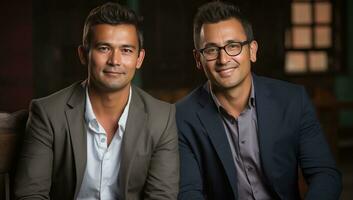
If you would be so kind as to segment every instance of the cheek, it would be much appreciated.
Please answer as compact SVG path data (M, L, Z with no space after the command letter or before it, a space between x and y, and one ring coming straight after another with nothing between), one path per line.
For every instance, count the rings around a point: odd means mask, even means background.
M217 74L214 70L214 69L209 63L207 66L205 62L202 66L202 69L207 78L212 79L214 79L217 75Z
M202 68L205 72L209 72L214 71L213 69L215 68L212 66L215 66L216 62L212 61L206 61L204 60L200 62L202 66Z
M106 61L107 62L109 55L103 54L92 52L91 56L88 58L90 58L89 61L92 65L96 66L100 66L105 65Z
M123 66L124 66L129 69L136 69L136 68L138 61L136 57L127 57L123 59L122 62Z
M244 66L246 67L251 65L251 55L249 54L245 54L247 55L243 55L236 58L236 60L239 64Z
M132 59L128 59L130 58L127 59L123 61L125 62L123 62L125 66L129 67L130 68L135 68L136 64L137 64L136 60Z
M97 70L97 68L93 63L89 63L88 67L88 71L90 76L96 78L100 75L97 74L99 74L99 70Z
M105 64L100 62L96 59L90 59L88 63L88 69L89 73L93 76L99 76L99 75L102 71L103 67L104 69Z

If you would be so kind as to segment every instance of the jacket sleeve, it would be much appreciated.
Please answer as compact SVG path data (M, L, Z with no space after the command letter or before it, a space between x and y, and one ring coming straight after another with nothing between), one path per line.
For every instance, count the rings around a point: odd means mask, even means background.
M203 183L201 173L196 157L193 152L184 134L183 130L179 129L179 140L180 162L181 160L180 167L180 192L178 198L180 200L204 200L203 189Z
M48 119L44 110L38 102L33 101L30 107L30 111L22 146L18 161L15 178L15 199L50 199L49 195L51 184L52 165L53 155L52 150L53 136Z
M302 110L300 126L300 142L299 153L300 151L299 159L300 165L302 169L304 177L308 184L308 191L304 199L311 200L320 199L335 200L339 198L342 188L341 174L336 167L335 162L318 121L313 107L303 87L302 92Z
M189 118L185 112L183 112L184 108L179 110L177 105L177 112L176 116L179 139L180 165L180 191L178 197L179 200L201 200L205 199L203 192L203 184L202 173L198 157L200 156L195 150L197 144L197 140L194 136L193 138L195 129L191 126L188 120L193 120Z
M153 152L151 159L147 177L144 191L145 195L144 199L163 200L173 200L177 199L179 188L179 160L178 141L176 125L175 118L175 109L174 105L171 105L169 110L167 124L160 139L159 140L157 145Z

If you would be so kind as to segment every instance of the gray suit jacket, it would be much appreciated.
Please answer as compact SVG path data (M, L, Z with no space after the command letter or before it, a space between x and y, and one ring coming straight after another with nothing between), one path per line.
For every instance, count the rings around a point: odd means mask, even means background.
M30 112L25 135L22 152L20 156L15 181L15 196L19 199L75 199L80 189L86 165L86 127L84 118L85 100L84 83L77 83L54 94L41 99L33 100L30 107ZM133 87L130 108L125 132L123 138L121 153L121 164L119 174L119 188L121 199L176 199L178 193L179 175L178 141L175 120L175 110L174 106L155 99L138 88Z

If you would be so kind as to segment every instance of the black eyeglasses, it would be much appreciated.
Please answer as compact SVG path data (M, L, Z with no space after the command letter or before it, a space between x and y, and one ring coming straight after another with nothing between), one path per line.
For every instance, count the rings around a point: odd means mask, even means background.
M222 49L230 56L236 56L240 54L243 46L248 44L252 41L250 41L246 40L248 41L238 42L232 42L224 46L220 47L216 46L212 46L197 50L205 57L206 60L214 60L218 58L219 54Z

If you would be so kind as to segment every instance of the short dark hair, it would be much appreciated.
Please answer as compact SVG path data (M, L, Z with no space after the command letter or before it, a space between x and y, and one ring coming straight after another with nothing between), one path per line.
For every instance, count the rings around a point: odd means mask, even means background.
M203 5L199 8L194 18L193 28L194 42L195 47L197 50L200 40L200 35L201 29L203 24L208 23L215 23L232 18L239 20L243 27L248 41L252 41L254 39L253 32L251 24L245 16L241 12L239 7L233 4L228 3L226 2L216 1L214 2L210 2Z
M88 50L89 48L91 37L92 27L99 24L107 24L114 25L125 24L134 25L136 29L138 37L139 49L143 49L143 37L142 33L140 29L140 25L142 18L137 15L133 10L127 7L121 5L117 3L108 2L91 10L85 21L83 33L83 44L84 48Z

